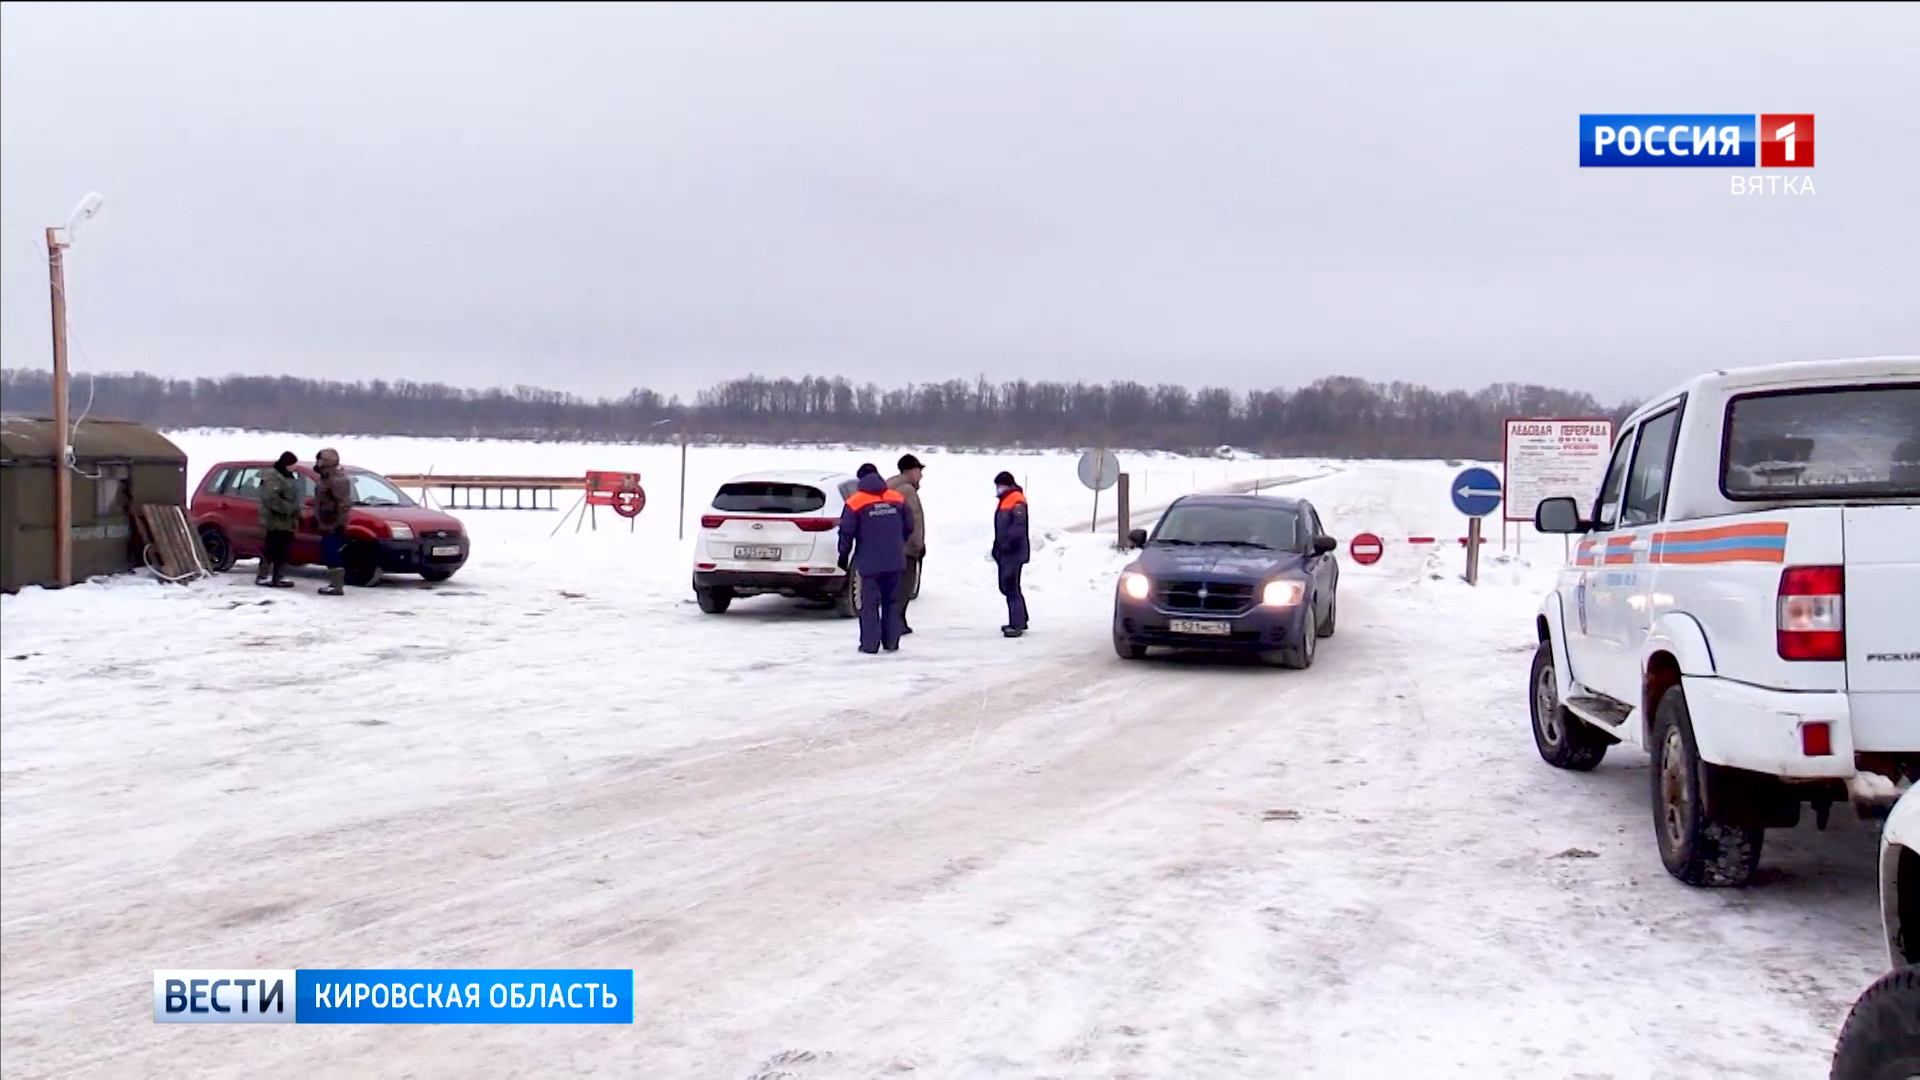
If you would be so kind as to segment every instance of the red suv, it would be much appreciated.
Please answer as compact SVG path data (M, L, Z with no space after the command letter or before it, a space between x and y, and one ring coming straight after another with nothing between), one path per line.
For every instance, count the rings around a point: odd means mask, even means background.
M470 543L461 522L450 515L420 506L387 479L368 470L346 466L355 496L349 519L344 560L347 584L364 587L376 584L382 573L412 573L434 582L447 580L466 562ZM237 561L261 556L265 535L260 525L258 496L261 474L273 467L270 461L223 462L210 470L192 497L190 515L215 570L226 571ZM313 513L317 476L310 464L300 463L292 466L303 507L292 547L291 564L321 564L321 540Z

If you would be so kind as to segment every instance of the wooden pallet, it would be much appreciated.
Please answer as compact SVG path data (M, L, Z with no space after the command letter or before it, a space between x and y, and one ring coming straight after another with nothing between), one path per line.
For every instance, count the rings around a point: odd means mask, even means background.
M141 504L136 519L146 544L148 565L166 580L183 583L212 575L200 539L190 526L181 506L166 504Z

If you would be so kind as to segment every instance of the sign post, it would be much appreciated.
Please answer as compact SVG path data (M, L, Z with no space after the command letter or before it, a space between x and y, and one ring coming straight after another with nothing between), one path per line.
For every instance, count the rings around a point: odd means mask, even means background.
M1450 494L1454 507L1469 519L1465 573L1465 578L1469 585L1477 585L1479 557L1482 536L1481 519L1501 506L1503 499L1503 491L1499 478L1486 468L1474 467L1463 470L1451 481Z
M1517 536L1523 536L1540 501L1554 497L1571 497L1584 503L1593 498L1603 479L1611 455L1614 433L1613 421L1605 418L1508 418L1504 424L1503 451L1504 492L1503 539L1507 523L1518 523Z
M1116 455L1107 449L1085 451L1078 463L1078 476L1082 483L1094 492L1094 504L1093 517L1089 527L1090 531L1098 531L1098 509L1100 492L1116 485L1120 474L1120 464Z

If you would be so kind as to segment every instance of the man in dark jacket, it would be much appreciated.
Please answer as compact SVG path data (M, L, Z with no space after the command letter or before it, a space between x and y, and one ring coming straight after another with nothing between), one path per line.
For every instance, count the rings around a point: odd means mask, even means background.
M344 594L345 571L343 562L347 527L353 501L352 481L341 465L337 450L326 448L317 453L315 468L320 478L315 498L315 515L321 536L323 557L328 573L328 584L319 591L324 595L337 596Z
M890 489L876 467L868 463L860 466L858 490L848 500L839 521L839 567L859 577L860 652L897 651L900 637L899 611L896 601L906 557L906 544L914 525L912 513L903 495Z
M256 584L280 588L293 587L284 576L298 519L299 505L297 483L290 469L297 459L293 452L283 452L272 467L263 473L259 489L259 521L264 533L264 549L256 572Z
M999 586L1008 603L1009 621L1002 629L1003 635L1010 638L1020 636L1028 629L1028 613L1021 586L1021 576L1024 565L1030 561L1028 509L1024 492L1009 472L1002 471L994 478L998 500L995 516L992 554L998 570Z
M921 569L926 550L925 535L925 519L919 494L924 465L910 452L898 460L898 474L888 481L888 487L902 495L911 515L912 527L906 542L904 573L899 587L898 618L901 635L913 633L907 618L908 607L918 589Z

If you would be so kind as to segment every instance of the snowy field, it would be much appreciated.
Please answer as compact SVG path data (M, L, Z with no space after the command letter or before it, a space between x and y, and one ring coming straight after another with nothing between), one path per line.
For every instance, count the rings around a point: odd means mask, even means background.
M1830 832L1770 833L1760 888L1696 892L1667 877L1653 848L1644 756L1619 748L1591 775L1557 773L1536 758L1524 704L1534 608L1563 552L1560 540L1529 536L1519 559L1492 555L1478 590L1458 580L1459 548L1430 556L1395 542L1377 567L1343 561L1340 629L1307 673L1193 660L1117 661L1107 639L1113 581L1125 558L1083 530L1093 505L1065 455L982 457L925 453L931 549L913 634L897 655L858 655L852 624L775 597L740 602L724 618L700 615L688 590L691 543L675 539L678 449L337 439L348 462L386 471L573 473L589 468L641 470L651 499L635 530L606 513L597 531L551 533L559 513L461 512L475 540L468 568L438 587L401 577L341 599L253 589L249 569L182 589L132 578L4 598L0 1029L7 1076L280 1075L811 1077L1822 1077L1845 1008L1880 967L1871 827L1839 809ZM640 973L635 1027L162 1027L150 1022L153 968L216 967L632 967ZM1442 463L1130 460L1140 506L1196 489L1268 483L1313 498L1335 535L1459 534ZM1007 642L987 549L994 471L1025 475L1042 543L1028 577L1034 632ZM724 475L764 466L890 464L900 451L694 449L689 518ZM187 433L193 481L222 456L311 455L320 439Z

